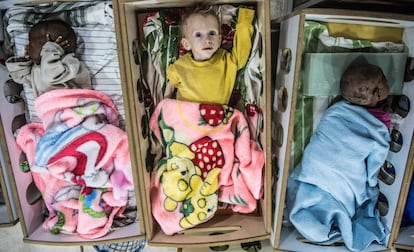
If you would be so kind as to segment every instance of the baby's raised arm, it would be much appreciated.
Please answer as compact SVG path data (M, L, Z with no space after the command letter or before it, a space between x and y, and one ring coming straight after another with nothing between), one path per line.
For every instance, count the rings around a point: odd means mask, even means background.
M254 28L252 24L254 18L255 12L253 9L239 8L235 34L233 40L232 57L234 62L237 62L238 68L239 69L243 68L247 62L249 57L252 46L252 35L254 31Z

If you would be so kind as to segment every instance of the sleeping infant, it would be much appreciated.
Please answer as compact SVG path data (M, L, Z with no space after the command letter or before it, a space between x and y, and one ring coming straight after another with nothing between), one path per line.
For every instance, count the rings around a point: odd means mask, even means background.
M382 72L381 68L377 66L369 64L364 64L360 65L356 65L349 67L342 77L340 85L341 97L353 104L363 106L372 114L380 120L384 122L389 129L391 122L389 113L382 108L383 102L388 98L389 90L386 78Z
M322 244L332 244L339 241L343 241L346 247L352 251L364 250L374 241L385 245L390 231L381 223L379 211L375 207L379 193L377 175L388 154L390 137L389 132L390 119L388 113L379 107L387 97L389 92L386 78L379 67L371 64L351 65L343 74L340 85L340 99L326 110L304 151L301 162L292 171L288 180L286 204L289 212L289 219L299 233L311 242Z
M91 89L91 81L89 72L83 63L76 58L74 53L76 49L76 35L74 31L66 22L59 20L47 20L36 23L29 31L29 42L26 48L27 57L12 57L6 60L6 65L10 73L11 78L16 82L22 84L30 84L33 89L35 98L43 93L54 89L71 88Z

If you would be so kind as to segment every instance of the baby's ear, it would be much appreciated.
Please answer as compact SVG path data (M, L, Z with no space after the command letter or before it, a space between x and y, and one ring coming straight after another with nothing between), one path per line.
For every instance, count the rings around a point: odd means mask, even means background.
M388 86L384 86L386 87L379 87L375 88L374 93L374 97L380 101L381 101L387 98L389 94L389 91Z
M186 38L182 38L181 41L181 43L185 50L189 51L191 50L191 46L189 42Z

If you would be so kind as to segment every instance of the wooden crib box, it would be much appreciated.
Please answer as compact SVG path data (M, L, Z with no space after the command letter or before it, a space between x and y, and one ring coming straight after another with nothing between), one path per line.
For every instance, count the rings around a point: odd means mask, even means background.
M121 60L122 78L128 102L127 113L127 129L134 151L132 161L138 169L138 176L140 180L140 190L144 208L143 210L145 225L146 237L149 244L155 246L164 246L182 248L203 247L268 239L270 235L270 131L270 99L271 95L270 84L270 41L269 12L269 1L265 0L251 1L209 1L212 5L227 4L237 5L246 4L254 5L258 22L258 31L260 39L259 45L260 51L260 64L263 71L262 93L260 97L260 108L263 112L263 122L260 137L260 141L265 153L264 184L264 195L258 205L258 210L252 214L245 215L228 212L215 216L207 222L186 230L179 234L167 235L163 232L153 217L151 210L150 191L150 182L151 158L147 151L148 147L148 114L146 114L145 102L142 96L142 88L138 82L140 77L143 73L139 71L139 62L137 58L140 53L137 47L143 38L141 24L146 14L151 12L189 6L198 1L181 1L175 0L145 1L114 0L114 5L117 15L116 19L118 36L119 54Z
M407 165L402 183L403 185L399 195L398 202L398 208L396 212L396 216L394 222L394 226L393 226L395 230L391 237L393 243L393 247L398 249L413 250L414 248L414 226L401 226L404 216L404 211L406 206L407 200L412 182L414 169L414 140L412 140L409 154L407 158ZM408 84L412 85L412 81ZM412 86L409 88L412 90Z
M3 176L8 176L11 190L16 195L14 201L16 208L12 210L17 212L23 233L23 241L27 243L62 246L71 246L104 244L120 242L143 239L145 238L143 233L144 225L142 221L140 208L136 173L133 166L134 183L137 205L137 217L133 220L131 224L112 230L102 237L93 239L84 238L71 234L53 234L45 230L42 226L44 218L44 211L45 207L40 193L34 184L33 179L25 164L26 157L17 145L15 139L15 134L17 129L26 124L27 108L23 100L13 103L8 102L5 97L13 95L20 96L21 88L17 94L5 94L3 82L6 82L9 78L8 73L1 72L1 76L0 119L1 117L0 128L1 144L2 172L7 171L9 175L1 174L1 186L3 190ZM0 5L3 14L14 4L20 8L43 7L47 8L50 4L64 4L64 1L50 1L46 0L34 1L28 1L14 0ZM75 1L92 5L100 2L98 1ZM118 58L113 58L114 64L118 65ZM118 101L122 105L123 98L121 94ZM115 88L121 92L122 88L120 84ZM115 33L112 29L114 40L116 42ZM89 38L82 39L86 44ZM13 217L14 222L18 217ZM99 4L105 4L102 0Z
M0 146L0 185L1 191L0 195L1 199L0 208L0 226L5 227L15 225L18 221L17 206L15 202L15 192L13 191L11 175L12 174L11 165L15 160L11 160L12 156L9 156L9 145L13 146L13 144L8 133L13 131L13 124L19 120L19 116L24 110L24 105L20 102L11 100L14 95L18 95L20 89L13 83L9 81L8 73L7 69L4 65L0 65L0 81L1 85L0 92L0 102L2 110L0 114L0 136L1 141ZM16 117L11 117L13 116L6 113L13 110L13 114L18 116Z
M401 41L404 45L406 52L381 56L381 61L391 62L395 56L400 60L395 70L404 75L406 57L413 54L412 42L413 43L412 29L414 25L413 18L409 16L370 12L327 9L306 9L294 12L280 21L280 34L277 52L277 60L275 88L272 123L274 132L273 137L273 152L277 158L273 177L278 178L274 185L272 197L275 201L271 242L276 251L349 251L343 244L328 246L315 245L305 241L288 220L285 203L287 182L290 173L294 166L294 147L296 118L294 114L302 111L302 115L312 113L314 118L319 118L326 108L319 112L307 111L302 98L306 96L299 91L299 84L303 79L302 88L310 93L316 90L320 95L328 95L332 88L323 89L317 82L316 87L312 87L312 83L306 83L307 77L316 75L302 72L313 67L315 72L324 73L323 67L332 67L333 63L320 61L321 65L305 66L305 62L314 62L308 57L325 57L329 52L319 54L315 51L305 49L305 22L312 21L318 22L327 26L332 25L337 26L328 31L342 30L338 27L354 27L352 31L358 31L357 25L373 30L377 28L383 29L384 33L368 32L363 35L384 35L385 39L380 41ZM387 207L380 209L382 222L390 230L390 235L385 245L373 243L364 251L390 251L398 235L401 212L404 206L400 201L406 196L408 179L412 173L412 156L413 151L411 147L414 116L412 109L397 126L404 141L401 149L397 152L389 152L387 159L395 168L395 180L388 184L379 179L379 188L387 203ZM404 80L401 93L411 101L414 99L414 94L411 81ZM341 51L344 57L337 55L329 55L329 59L337 57L340 65L350 59L346 56L348 52L351 59L359 52ZM298 125L307 125L314 128L317 122L313 121L306 121ZM349 39L359 39L362 33L356 33ZM342 34L333 37L346 37L346 32ZM372 57L366 57L365 61L371 62ZM375 41L373 36L364 39ZM320 80L326 76L316 76ZM301 126L298 126L298 130L304 131ZM401 82L404 76L398 76ZM394 35L400 38L395 40Z

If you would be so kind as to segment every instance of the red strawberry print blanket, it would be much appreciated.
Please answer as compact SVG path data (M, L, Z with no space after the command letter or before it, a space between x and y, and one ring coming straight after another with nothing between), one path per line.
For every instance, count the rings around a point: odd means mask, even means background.
M261 197L263 184L262 173L264 165L264 154L256 142L251 140L249 126L241 112L225 105L216 105L187 102L170 99L164 99L157 106L150 120L150 128L163 147L163 156L157 163L151 177L151 205L153 215L165 233L169 235L195 226L212 218L216 212L219 201L230 204L233 211L243 213L250 213L256 209L256 201Z

